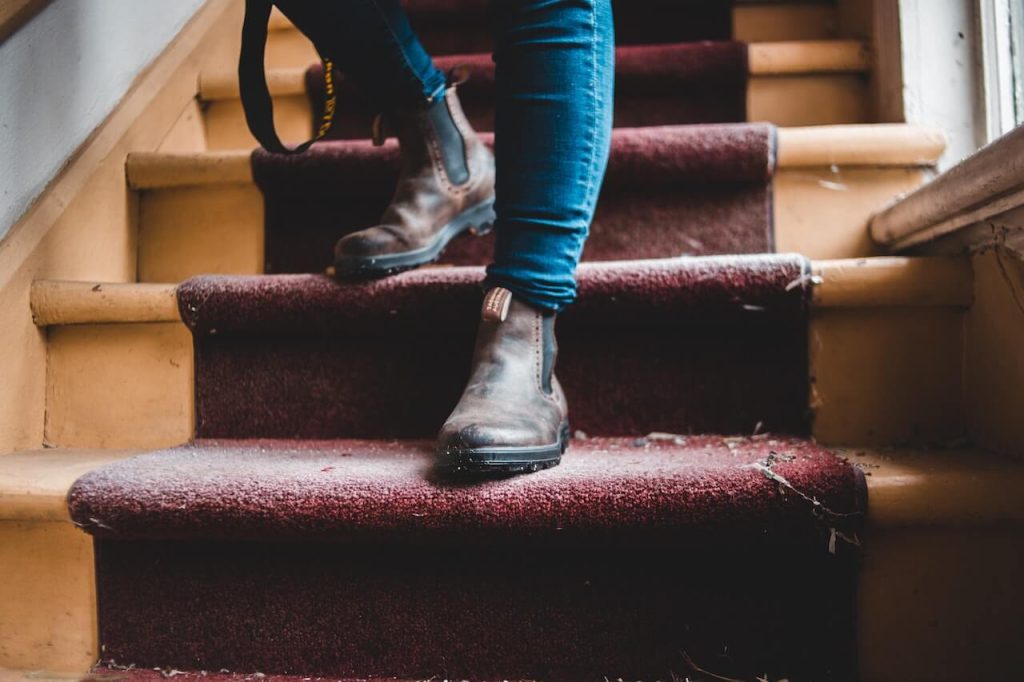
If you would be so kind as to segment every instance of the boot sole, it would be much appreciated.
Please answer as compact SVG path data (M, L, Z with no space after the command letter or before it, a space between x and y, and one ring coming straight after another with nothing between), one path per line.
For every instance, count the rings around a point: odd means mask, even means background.
M342 257L335 259L334 266L335 276L342 279L371 279L383 277L419 267L438 260L450 241L464 232L471 231L481 236L489 232L495 220L494 201L492 198L462 212L442 228L430 245L413 250L376 256L360 256Z
M523 447L502 448L498 447L474 448L450 452L439 452L438 457L438 468L449 474L482 475L504 475L522 473L530 473L557 466L568 446L570 434L568 422L561 426L558 442L550 445Z

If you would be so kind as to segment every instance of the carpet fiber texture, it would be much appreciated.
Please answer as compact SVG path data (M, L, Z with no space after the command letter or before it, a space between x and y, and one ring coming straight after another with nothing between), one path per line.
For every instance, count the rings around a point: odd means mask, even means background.
M615 125L619 127L730 122L745 122L748 72L748 54L746 44L731 42L700 42L662 45L621 46L616 50ZM441 56L434 61L445 72L458 71L468 79L459 89L460 100L471 124L478 131L493 131L494 101L494 64L489 54ZM329 139L367 139L370 135L372 118L377 112L371 110L356 88L342 79L339 83L337 114L329 135ZM325 98L322 64L310 66L306 74L306 84L316 123L321 120Z
M694 126L663 126L615 129L608 170L583 260L614 260L728 253L760 253L774 251L770 182L775 168L775 128L766 124L718 124ZM322 272L331 261L333 243L344 234L376 224L390 199L399 171L398 145L393 140L379 148L366 141L339 141L317 144L306 155L286 156L255 150L252 156L253 175L265 201L266 269L270 273ZM452 241L440 262L452 264L484 264L490 261L494 239L464 236Z
M560 467L536 475L478 482L445 480L432 473L428 442L202 442L117 463L82 477L68 496L73 520L98 538L101 640L108 658L139 665L370 677L589 679L664 679L688 672L688 660L732 676L827 680L852 678L854 554L844 537L855 541L866 508L860 471L808 441L765 434L754 438L674 437L575 440Z
M339 284L325 277L306 275L263 277L205 276L186 281L178 288L179 308L196 341L197 435L218 438L432 438L457 401L467 377L481 298L481 268L430 268L362 284ZM643 434L651 431L751 433L758 427L779 432L806 433L808 426L807 322L809 291L806 285L808 262L797 255L690 258L585 264L579 270L580 298L558 321L560 352L557 373L567 392L573 426L593 435Z

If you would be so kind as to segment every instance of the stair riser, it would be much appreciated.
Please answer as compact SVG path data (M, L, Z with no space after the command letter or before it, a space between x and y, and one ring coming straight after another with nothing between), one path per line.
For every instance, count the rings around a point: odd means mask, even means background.
M412 348L404 339L368 339L363 343L308 340L298 343L270 338L232 338L220 335L200 351L197 387L200 397L197 429L206 437L432 437L457 401L464 385L475 330L471 324L443 338L424 338ZM756 347L733 335L694 330L660 334L657 338L633 332L617 335L606 332L599 346L568 328L559 337L562 356L558 372L572 407L572 427L594 435L625 434L639 436L655 431L690 433L752 433L760 424L769 430L796 433L806 431L806 331L796 326L787 330L746 331L760 340ZM236 386L246 386L246 402L239 404ZM281 411L280 403L287 400L289 407ZM675 377L668 385L663 377Z
M371 678L396 676L468 679L662 679L689 671L682 652L705 666L739 675L772 673L773 678L806 679L806 671L827 660L838 680L854 678L852 605L819 598L819 593L841 591L854 577L849 565L826 552L764 547L754 556L736 556L726 547L699 555L637 549L592 551L488 549L337 547L103 541L98 544L101 639L106 657L141 667L160 666ZM751 560L757 563L758 580L750 580ZM747 668L733 661L757 662ZM727 648L731 659L718 657Z
M0 563L4 568L4 579L0 585L0 604L3 610L0 626L0 677L15 679L7 676L9 670L86 671L100 657L95 628L96 610L95 581L92 539L68 522L11 520L3 516L0 520Z
M654 188L643 193L603 192L583 253L583 261L602 261L694 255L758 253L774 251L772 241L770 188L762 183L730 183L672 188ZM331 265L334 244L345 233L377 224L390 199L390 192L344 200L344 209L339 211L336 198L325 202L318 196L291 197L277 196L266 200L265 209L270 217L270 231L266 238L266 271L281 273L323 272ZM484 237L464 236L452 241L438 261L440 265L478 265L490 262L494 252L494 232Z
M706 122L747 121L766 121L781 126L823 125L864 123L870 121L869 96L866 79L861 75L821 74L820 75L752 77L745 95L735 108L746 112L746 116L724 118L703 112L721 107L710 102L702 108L684 90L667 96L636 98L618 108L615 117L616 125L621 127ZM208 149L246 149L258 146L246 126L240 101L235 99L219 99L205 103L204 120ZM296 141L308 139L311 135L313 114L307 97L302 94L274 97L276 127L282 139ZM492 130L493 112L489 106L467 107L469 117L476 130ZM345 124L338 136L348 138L367 138L370 133L370 119L361 118ZM347 104L341 102L342 111Z

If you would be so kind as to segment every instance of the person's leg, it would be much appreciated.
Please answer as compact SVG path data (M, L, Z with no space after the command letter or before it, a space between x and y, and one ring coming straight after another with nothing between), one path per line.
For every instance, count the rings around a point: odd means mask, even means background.
M611 137L614 70L614 33L610 0L493 0L496 22L496 73L497 105L495 121L497 172L497 242L493 262L488 269L489 283L509 289L519 298L542 309L558 311L575 298L574 274L592 218L607 161Z
M376 226L347 234L335 245L334 272L341 278L377 277L412 268L436 260L451 239L463 233L483 228L493 223L494 172L492 154L477 137L462 112L454 87L449 87L444 74L437 70L415 35L398 0L277 0L277 5L314 44L357 84L399 139L403 166L391 201Z
M576 293L575 272L594 211L610 147L614 67L614 41L610 0L494 0L496 27L496 69L497 239L494 260L487 270L487 285L470 379L458 404L437 439L440 466L460 470L508 472L531 471L557 464L569 440L568 407L553 370L557 351L554 333L554 314L573 301Z

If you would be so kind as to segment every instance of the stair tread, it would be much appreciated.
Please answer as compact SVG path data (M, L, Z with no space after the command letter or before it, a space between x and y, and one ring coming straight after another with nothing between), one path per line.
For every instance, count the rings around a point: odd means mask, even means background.
M967 447L955 449L846 447L830 447L839 455L850 459L865 471L871 498L870 520L873 526L898 527L1007 523L1024 523L1024 497L1018 494L1024 482L1024 461ZM13 452L0 456L0 520L68 521L67 494L72 484L83 475L103 466L146 453L140 450L113 449L52 448Z
M194 277L177 288L181 318L198 335L269 331L338 331L358 334L389 333L395 329L438 329L438 325L472 323L476 318L484 269L476 266L427 267L379 280L343 284L323 275L211 275ZM804 312L803 296L810 287L810 262L797 254L765 254L761 255L685 257L581 264L577 272L579 291L578 301L560 316L560 325L672 327L698 321L703 326L719 323L744 325L800 318Z
M768 180L775 168L774 126L764 123L732 123L653 126L634 128L618 128L613 131L609 163L604 182L604 189L664 186L686 181L695 183L754 182ZM258 149L253 152L254 172L257 184L286 183L307 192L329 182L333 192L344 195L365 193L367 186L391 191L400 160L397 141L393 139L379 147L367 140L334 140L321 142L302 155L278 155ZM481 133L480 137L489 145L493 145L493 134Z
M206 441L125 460L84 475L68 493L72 517L84 530L100 537L277 540L485 540L490 543L509 540L662 542L680 544L803 539L836 526L855 533L863 507L856 469L806 439L770 435L742 438L665 436L650 438L587 438L574 441L559 467L532 475L475 482L447 479L432 471L433 445L425 441Z
M813 166L925 167L934 165L945 150L946 141L944 132L933 127L910 124L852 124L777 128L777 168L797 168ZM159 152L134 152L127 155L126 172L131 189L140 190L203 185L252 183L251 157L252 149L177 153ZM758 125L746 123L730 124L684 124L657 128L680 129L709 125L726 127ZM333 142L337 144L364 145L364 141ZM613 137L629 129L616 129Z

